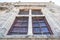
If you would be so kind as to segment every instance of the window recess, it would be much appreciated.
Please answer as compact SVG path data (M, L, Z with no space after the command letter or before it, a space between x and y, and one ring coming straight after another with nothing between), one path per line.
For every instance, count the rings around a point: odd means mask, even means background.
M32 20L32 22L33 34L38 34L49 35L53 34L49 25L47 22L46 18L44 17L33 17Z
M17 35L22 34L27 34L28 30L28 17L16 17L16 18L13 24L8 33L8 35L15 35L13 34Z

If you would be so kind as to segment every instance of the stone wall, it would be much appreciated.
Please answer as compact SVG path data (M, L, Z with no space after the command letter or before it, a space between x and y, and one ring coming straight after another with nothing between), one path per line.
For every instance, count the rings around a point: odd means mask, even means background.
M60 38L0 38L0 40L60 40Z
M49 8L46 8L42 10L44 15L45 15L46 18L52 30L54 35L59 36L60 36L59 33L60 35L60 28L59 27L60 21L58 22L57 18L60 18L57 16L55 16L55 14L58 15L58 13L51 13L53 12L49 11Z

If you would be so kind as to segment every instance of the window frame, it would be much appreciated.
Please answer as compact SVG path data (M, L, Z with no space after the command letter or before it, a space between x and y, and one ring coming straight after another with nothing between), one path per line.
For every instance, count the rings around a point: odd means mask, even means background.
M27 27L18 27L13 25L18 22L15 22L20 19L17 19L22 17L16 17L12 25L7 34L8 35L13 35L11 34L15 35L13 34L14 32L12 32L14 29L15 28L26 28L26 32L21 32L23 33L17 32L15 32L16 33L21 33L19 35L22 34L27 34L28 32L28 23L29 19L28 21L29 18L28 17L24 17L27 18ZM16 35L17 35L19 34L15 34ZM24 18L23 16L22 18Z
M29 9L20 9L18 15L29 15ZM23 13L22 14L22 12L23 12ZM26 12L26 13L25 14L25 12Z
M50 35L54 34L53 33L50 27L50 26L47 21L45 17L39 17L37 18L41 18L45 21L43 22L46 23L47 27L37 27L33 27L33 19L35 17L32 17L32 28L33 32L32 30L33 34L39 34L39 33L35 33L34 32L33 28L38 28L40 28L40 29L41 31L41 28L42 28L47 28L49 32ZM45 32L43 33L41 33L40 34L40 35L43 34L44 35L45 34L49 34Z

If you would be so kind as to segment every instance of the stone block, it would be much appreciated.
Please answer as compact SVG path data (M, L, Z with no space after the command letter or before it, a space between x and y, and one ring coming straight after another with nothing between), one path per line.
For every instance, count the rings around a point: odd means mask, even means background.
M21 40L18 38L9 38L6 40Z
M2 38L0 38L0 40L6 40L8 39Z
M22 38L19 40L32 40L29 38Z
M60 38L55 38L52 40L60 40Z

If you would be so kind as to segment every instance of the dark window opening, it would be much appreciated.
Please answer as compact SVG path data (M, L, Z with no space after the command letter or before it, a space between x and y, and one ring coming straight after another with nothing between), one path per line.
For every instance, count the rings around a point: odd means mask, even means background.
M27 34L28 30L28 17L16 17L16 18L13 24L8 33L8 35L20 34Z
M36 10L38 9L34 10L32 10L32 15L42 15L41 9Z
M19 11L19 15L28 15L29 14L29 10L27 9L20 9Z
M47 35L50 34L48 35L53 34L49 25L47 22L48 21L44 18L46 17L33 17L32 20L33 32L33 34L43 34Z

